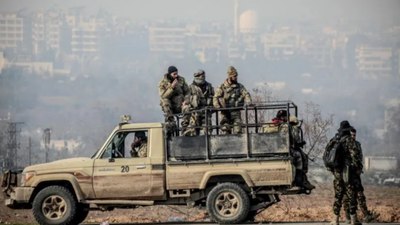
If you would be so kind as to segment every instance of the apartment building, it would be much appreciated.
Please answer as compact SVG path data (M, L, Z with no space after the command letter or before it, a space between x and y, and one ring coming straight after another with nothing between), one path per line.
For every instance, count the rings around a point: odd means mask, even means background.
M13 13L9 14L0 14L0 49L11 48L16 48L21 46L23 41L23 18L19 17L16 13Z
M268 60L274 61L281 60L286 60L295 55L298 51L300 47L301 39L299 34L288 27L283 27L280 29L278 29L273 32L265 34L261 36L261 42L264 49L264 57Z
M393 72L393 53L392 48L379 47L365 46L361 46L356 49L356 56L355 54L356 61L356 67L360 76L364 78L370 79L374 79L385 78L392 76Z
M183 58L185 54L186 48L185 49L186 43L186 34L187 32L185 28L175 27L171 28L165 27L149 27L148 32L149 30L149 46L150 52L157 53L163 53L170 56L177 58Z

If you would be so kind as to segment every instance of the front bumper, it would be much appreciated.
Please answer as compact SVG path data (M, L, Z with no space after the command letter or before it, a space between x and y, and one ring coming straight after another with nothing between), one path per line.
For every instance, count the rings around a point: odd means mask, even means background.
M1 185L3 189L3 193L5 198L5 205L11 208L30 208L30 206L29 201L33 192L34 188L32 187L19 187L18 185L19 175L21 174L22 170L20 171L8 171L4 173Z
M34 188L30 187L15 187L13 190L13 192L11 192L9 198L6 198L5 201L5 205L8 207L15 209L20 208L18 209L25 208L30 208L31 206L31 204L29 202L31 196L34 190Z

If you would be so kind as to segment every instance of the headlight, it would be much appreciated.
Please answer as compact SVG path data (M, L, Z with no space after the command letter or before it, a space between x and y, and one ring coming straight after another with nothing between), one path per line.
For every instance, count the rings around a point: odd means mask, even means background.
M30 171L32 172L28 172L22 173L21 180L21 186L25 186L28 181L34 176L36 175L36 172Z

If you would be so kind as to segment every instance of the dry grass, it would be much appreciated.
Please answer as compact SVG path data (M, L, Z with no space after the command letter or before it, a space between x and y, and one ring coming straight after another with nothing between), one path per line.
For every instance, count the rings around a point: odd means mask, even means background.
M331 219L333 198L333 189L331 185L318 185L317 189L310 195L286 196L281 196L281 202L278 203L263 211L256 216L256 221L270 222L295 221L328 221ZM207 212L203 209L193 208L188 208L184 206L152 206L148 207L139 207L135 209L120 209L107 212L95 211L91 212L85 222L95 223L99 223L103 221L107 221L115 223L144 222L164 222L179 219L189 221L203 221L208 220ZM365 190L368 206L377 213L380 213L379 222L400 222L400 187L388 187L366 186ZM0 204L0 224L4 224L17 223L21 224L26 223L34 224L35 221L30 210L12 210L5 207L4 204ZM0 200L3 200L1 196Z

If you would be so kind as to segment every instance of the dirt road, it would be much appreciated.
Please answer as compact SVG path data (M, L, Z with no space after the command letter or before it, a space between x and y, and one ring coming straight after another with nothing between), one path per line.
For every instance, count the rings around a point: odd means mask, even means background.
M318 185L316 190L310 195L290 196L282 196L280 203L274 205L260 213L256 217L256 222L268 223L271 222L296 222L329 221L331 218L331 207L333 199L333 189L330 185L325 184ZM104 221L111 223L149 223L175 221L208 222L209 219L205 209L192 208L188 208L184 206L151 206L147 207L139 207L135 209L120 209L106 212L96 211L90 212L84 223L90 223L99 224ZM367 202L370 208L380 214L377 222L394 223L400 223L400 187L387 187L365 186L365 193L367 197ZM3 195L0 198L0 224L15 223L25 223L36 224L34 219L30 210L12 210L4 206Z

